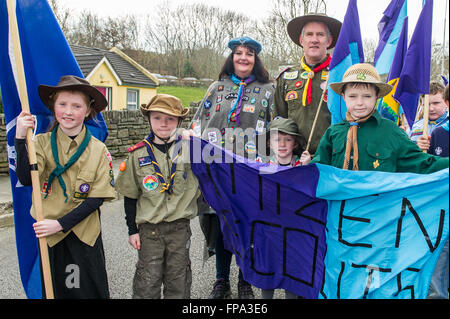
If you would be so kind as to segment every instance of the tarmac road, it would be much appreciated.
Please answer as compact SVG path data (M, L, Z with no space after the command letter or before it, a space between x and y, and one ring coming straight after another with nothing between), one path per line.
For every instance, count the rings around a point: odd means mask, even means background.
M137 253L128 243L128 234L123 211L123 199L105 203L102 207L102 236L104 245L111 298L116 299L129 299L132 295L132 284L137 258ZM14 227L2 227L0 231L0 299L19 299L26 298L20 279L16 249ZM191 299L204 299L208 297L215 279L215 257L211 257L203 265L203 236L199 224L198 217L191 220L192 235L190 252L192 267L192 280ZM237 285L238 269L233 258L230 277L233 299L237 298ZM260 298L260 290L254 287L255 298ZM282 298L281 293L278 289L275 294L276 298Z

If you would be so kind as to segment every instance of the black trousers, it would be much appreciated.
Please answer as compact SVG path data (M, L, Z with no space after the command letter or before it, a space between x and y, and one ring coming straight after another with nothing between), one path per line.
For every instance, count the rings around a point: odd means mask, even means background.
M70 232L64 239L54 246L48 248L54 295L55 299L109 299L109 290L106 269L103 245L100 233L95 243L92 247L80 241L74 233ZM41 270L42 291L43 298L45 298L45 290Z

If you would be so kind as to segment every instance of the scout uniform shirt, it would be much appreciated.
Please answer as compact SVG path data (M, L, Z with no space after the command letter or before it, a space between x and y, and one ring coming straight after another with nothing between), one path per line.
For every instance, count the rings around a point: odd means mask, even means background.
M51 132L36 135L36 153L39 172L39 180L42 187L41 191L43 215L45 219L57 219L72 211L88 197L110 200L115 199L114 178L112 167L112 158L105 145L100 141L92 136L88 145L77 161L61 175L66 186L67 200L57 178L54 179L46 197L45 192L50 174L57 167L52 154L51 139ZM73 231L80 240L88 245L93 246L100 232L100 218L98 209L65 233L59 232L47 237L48 246L52 247ZM82 130L76 138L72 139L68 136L58 127L56 139L60 164L64 166L76 151L85 137L87 129L85 125ZM31 209L32 216L36 219L34 205Z
M417 143L418 138L423 135L423 131L424 121L425 120L421 119L416 122L413 125L410 132L409 133L410 139ZM428 128L428 135L430 136L434 129L441 126L449 121L448 114L449 113L444 113L441 117L434 121L429 121Z
M392 121L381 117L376 110L373 115L366 121L359 124L357 136L359 154L358 164L361 171L405 172L428 174L446 168L450 165L448 158L441 158L422 152L415 143L410 140L405 132L401 129ZM341 168L343 167L347 135L348 130L350 126L347 121L343 121L328 128L321 140L319 146L311 163L319 163ZM349 167L352 167L352 160L350 159Z
M308 140L323 91L325 87L328 76L328 66L322 70L317 72L311 80L311 104L303 107L302 100L303 93L308 77L308 71L304 69L300 64L286 69L278 76L274 99L275 105L273 115L274 119L278 116L291 119L296 122L302 135ZM316 123L315 131L312 137L309 152L314 154L321 138L325 131L331 125L331 115L327 106L327 95L325 94L318 119Z
M198 181L191 169L189 161L189 154L186 141L182 141L173 144L168 151L171 158L174 158L174 150L177 143L182 143L180 155L177 161L176 170L173 185L173 193L169 195L166 191L161 192L163 187L157 175L144 142L140 142L134 146L129 148L130 153L125 162L126 166L124 170L119 172L115 186L117 191L124 196L137 200L136 223L138 225L145 223L156 224L162 222L171 222L183 218L190 219L196 216L197 212L197 198L199 193ZM165 181L170 181L170 169L173 163L168 164L167 155L154 146L153 152Z
M203 139L220 146L227 146L232 145L236 138L232 130L238 128L236 122L232 120L228 123L228 114L237 99L239 87L228 76L224 79L214 82L208 89L206 94L193 118L191 125L194 132L194 136L202 137ZM270 83L263 84L257 81L248 84L244 89L240 117L240 124L239 128L244 131L249 128L253 129L252 135L263 133L268 124L272 118L274 85ZM248 155L256 154L256 139L251 135L249 139L244 141L244 146L236 145ZM230 128L230 131L224 130Z

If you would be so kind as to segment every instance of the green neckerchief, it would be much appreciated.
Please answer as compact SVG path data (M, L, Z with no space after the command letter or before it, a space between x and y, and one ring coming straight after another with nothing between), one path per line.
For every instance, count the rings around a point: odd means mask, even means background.
M66 192L66 186L64 181L61 175L78 160L88 145L92 136L88 128L86 126L86 133L84 138L82 142L75 153L71 157L64 167L60 164L59 160L57 144L56 137L56 133L59 125L56 125L51 134L51 145L53 157L56 164L56 168L52 171L49 177L45 193L45 199L48 195L48 192L55 177L57 177L60 185L63 190L65 198L66 203L68 199Z

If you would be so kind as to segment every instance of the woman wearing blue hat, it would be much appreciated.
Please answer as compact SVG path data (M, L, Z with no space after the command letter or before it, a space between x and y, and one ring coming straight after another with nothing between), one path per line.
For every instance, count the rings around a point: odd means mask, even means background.
M232 51L224 62L218 79L209 87L191 124L195 136L200 136L211 143L218 144L238 154L250 159L256 159L256 135L263 133L272 118L274 86L269 77L268 73L258 55L262 48L261 44L248 36L243 36L229 41L228 46ZM211 299L222 299L231 298L229 278L232 253L224 249L222 233L218 222L213 222L216 218L215 212L209 207L206 211L200 211L200 221L205 234L210 254L216 253L216 281L209 297ZM254 297L251 285L244 280L241 271L239 271L238 298L243 299L253 299ZM217 229L211 229L210 225L217 225Z

